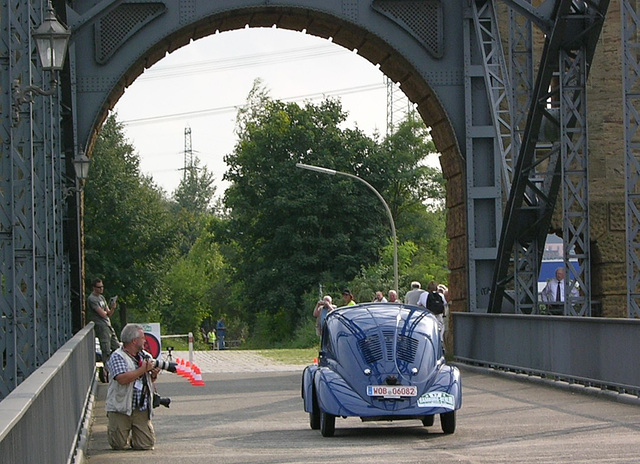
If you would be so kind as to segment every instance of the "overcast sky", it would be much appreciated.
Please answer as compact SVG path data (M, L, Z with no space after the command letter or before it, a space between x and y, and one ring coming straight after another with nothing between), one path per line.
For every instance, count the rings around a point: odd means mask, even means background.
M377 131L384 136L386 129L386 86L383 74L368 61L354 53L323 39L296 32L272 28L268 29L248 29L217 34L201 39L170 54L144 73L125 91L115 108L119 120L125 124L125 134L141 156L141 171L152 176L157 184L170 194L177 187L183 172L185 148L185 128L191 128L191 147L195 156L215 174L219 196L226 186L220 181L226 168L222 156L231 152L236 140L234 131L237 108L244 104L256 78L261 78L274 99L303 102L307 100L319 101L323 96L339 96L350 116L348 125L356 125L369 135Z

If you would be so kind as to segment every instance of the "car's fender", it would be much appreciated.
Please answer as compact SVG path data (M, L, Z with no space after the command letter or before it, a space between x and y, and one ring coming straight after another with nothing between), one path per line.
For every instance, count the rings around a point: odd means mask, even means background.
M369 405L353 390L341 376L332 370L326 367L322 367L316 372L314 380L316 395L317 395L319 408L323 411L338 416L361 416L365 410L371 409Z
M302 387L301 392L303 400L304 408L304 412L312 412L313 402L314 376L318 369L317 365L313 364L306 367L305 368L302 375Z

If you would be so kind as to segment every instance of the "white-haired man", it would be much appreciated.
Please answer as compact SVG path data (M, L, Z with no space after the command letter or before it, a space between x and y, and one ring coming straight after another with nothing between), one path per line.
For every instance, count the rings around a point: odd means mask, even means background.
M425 293L425 289L421 289L421 284L417 281L412 281L411 284L411 290L406 293L404 299L405 303L412 305L417 305L421 295Z
M112 448L120 450L129 446L133 449L144 450L154 449L155 441L155 433L151 422L153 383L157 377L160 369L155 368L155 360L143 350L145 343L145 336L143 327L137 324L126 324L121 333L121 339L123 346L112 353L107 363L110 376L106 399L106 408L108 419L108 429L107 434L109 443Z
M322 300L318 301L315 307L313 312L313 316L316 317L316 333L320 338L322 334L322 328L327 314L336 308L332 303L332 297L328 295L325 295Z
M565 271L564 267L558 267L555 271L555 277L548 280L547 284L541 293L542 301L552 306L563 306L565 299ZM572 286L570 292L570 296L577 297L579 293L576 287Z

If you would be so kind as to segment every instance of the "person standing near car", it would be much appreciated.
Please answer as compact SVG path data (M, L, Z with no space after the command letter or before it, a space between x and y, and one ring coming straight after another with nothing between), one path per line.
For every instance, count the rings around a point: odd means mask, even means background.
M105 402L108 419L108 425L107 434L109 443L112 449L121 450L130 447L137 450L150 450L154 448L155 442L155 432L151 421L152 415L152 395L155 381L160 369L155 367L155 360L147 353L143 351L146 339L143 326L136 324L128 324L122 329L121 336L123 346L115 351L109 359L107 365L111 374Z
M399 298L398 300L397 291L392 289L393 290L389 290L388 295L389 296L388 301L390 303L402 303L402 302Z
M421 295L425 293L425 289L421 289L421 284L417 281L413 281L411 284L411 290L406 293L404 297L405 304L417 305Z
M437 284L432 279L427 286L427 291L420 296L417 306L423 307L433 313L437 320L440 333L441 335L444 330L444 321L443 314L447 303L443 295L437 291Z
M388 301L384 296L382 292L383 291L377 291L373 302L384 303L388 302Z
M350 290L346 289L342 292L343 301L344 299L345 303L345 306L349 306L356 305L353 295Z
M319 338L322 334L322 328L326 317L329 312L336 308L332 303L332 299L330 295L325 295L322 300L318 301L314 309L313 314L316 319L316 333Z
M102 357L102 361L105 367L111 353L120 347L120 343L111 324L110 318L113 314L115 310L117 297L112 298L109 305L103 295L104 289L103 281L99 278L95 278L92 282L92 292L87 299L88 313L87 315L89 320L94 322L94 329L96 336L99 340Z

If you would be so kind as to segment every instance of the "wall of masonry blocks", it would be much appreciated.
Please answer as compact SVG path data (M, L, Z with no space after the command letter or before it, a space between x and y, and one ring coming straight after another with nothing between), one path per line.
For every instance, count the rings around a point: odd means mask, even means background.
M603 315L607 317L627 317L626 295L625 168L621 33L621 1L611 0L590 73L587 85L587 101L589 140L589 212L591 247L592 299L601 302ZM562 229L557 207L553 226Z

